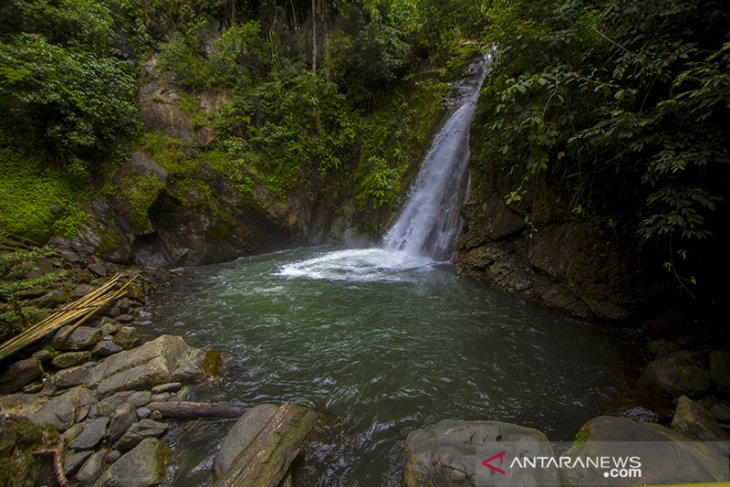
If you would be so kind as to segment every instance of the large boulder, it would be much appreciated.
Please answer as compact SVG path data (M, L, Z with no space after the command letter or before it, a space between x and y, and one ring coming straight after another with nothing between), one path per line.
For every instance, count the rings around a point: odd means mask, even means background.
M709 359L711 380L713 387L718 394L725 397L730 397L730 352L715 351L711 353Z
M39 474L44 463L48 464L47 457L35 456L32 452L41 449L56 448L60 442L58 432L53 428L37 426L25 418L0 415L0 467L0 486L31 487L35 485L42 485L47 482L39 482Z
M676 410L670 426L673 429L695 440L704 441L727 441L729 437L725 433L722 428L707 410L699 404L691 400L685 396L681 396L678 400Z
M110 466L102 475L95 485L99 487L147 487L160 484L165 481L165 469L170 457L170 450L157 439L148 438L144 440L132 450L123 455Z
M221 444L221 446L214 459L213 466L213 474L215 478L220 478L231 465L240 452L244 450L248 445L264 427L269 420L277 411L279 405L271 404L261 404L250 409L243 414L229 431Z
M90 376L84 384L88 387L96 387L99 395L105 396L121 390L135 390L146 389L162 383L171 382L199 382L219 374L220 356L216 351L192 348L179 336L164 335L137 348L110 356L106 360L90 370Z
M690 397L696 397L707 391L709 387L709 373L704 369L688 360L678 357L666 357L650 362L644 371L639 383L654 391L662 396L670 398L686 395Z
M609 469L593 468L563 468L564 485L657 485L699 482L713 482L728 481L728 443L701 443L665 427L655 424L635 422L625 418L602 416L588 421L580 430L572 447L563 455L570 457L596 458L607 457L611 459L638 457L639 461L640 476L635 478L612 478L607 481L611 474ZM627 463L628 467L632 468L637 465Z
M446 420L409 433L405 447L404 487L429 486L549 485L560 485L559 472L554 467L542 470L511 469L510 464L519 456L533 456L550 457L554 454L552 446L544 434L534 429L496 421L471 421Z
M27 359L21 360L10 365L0 376L0 394L9 394L17 391L40 376L41 368L40 359L32 357Z
M92 392L82 387L76 387L59 396L55 397L44 405L37 411L30 415L30 420L37 424L47 424L55 427L60 430L64 430L68 428L80 419L81 412L84 407L96 402L96 398Z
M100 329L83 326L79 326L66 336L64 335L70 327L65 326L58 331L51 342L52 346L59 350L67 350L72 351L87 350L93 348L102 338L102 333Z

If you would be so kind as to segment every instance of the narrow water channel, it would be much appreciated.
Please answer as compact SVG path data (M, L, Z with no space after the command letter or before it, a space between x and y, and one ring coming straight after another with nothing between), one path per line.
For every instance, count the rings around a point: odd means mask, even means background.
M200 395L198 399L233 402L245 405L294 400L334 414L346 429L349 440L346 445L321 445L328 455L327 467L315 484L357 486L399 486L403 442L409 431L446 418L502 420L540 428L552 440L571 440L583 422L595 415L600 405L625 385L615 368L629 353L616 339L599 328L535 308L518 298L456 276L451 265L380 249L349 250L299 249L239 259L235 262L189 269L152 303L157 332L180 334L193 346L216 348L224 353L227 369L223 384ZM207 470L218 443L232 422L193 424L174 441L184 467L177 475L176 485L209 485Z

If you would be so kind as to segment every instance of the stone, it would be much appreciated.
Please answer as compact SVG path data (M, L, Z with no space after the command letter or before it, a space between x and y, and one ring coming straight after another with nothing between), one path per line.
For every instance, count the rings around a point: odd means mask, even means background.
M70 351L87 350L93 348L102 338L102 332L98 329L84 326L80 326L73 330L64 340L60 337L68 330L68 326L64 326L56 333L51 343L56 349L64 351Z
M244 413L237 421L227 434L214 458L213 465L213 472L214 478L220 478L230 466L238 455L253 439L263 428L278 409L278 405L272 404L262 404L253 407Z
M104 399L97 404L97 408L100 414L107 416L111 416L114 412L117 407L121 405L125 402L132 396L133 392L129 391L123 391L112 395Z
M722 428L707 410L697 403L691 400L686 396L682 396L678 399L676 410L670 426L670 428L681 433L694 440L703 441L727 441L728 437Z
M96 275L100 277L106 277L108 274L107 270L103 263L99 261L95 261L87 266L87 269Z
M176 397L175 395L167 392L163 392L165 393L152 394L151 398L151 402L165 402L169 400L173 397L177 398Z
M199 382L219 374L220 356L217 352L189 347L181 337L164 335L137 348L112 355L92 369L89 380L84 384L88 387L96 386L99 394L103 396L122 390L142 390L161 383L174 382Z
M142 419L132 425L116 443L113 448L123 451L127 451L133 448L146 438L156 438L162 435L168 428L167 424L150 419Z
M495 421L471 421L445 420L408 433L405 446L405 463L402 487L429 486L516 485L560 485L559 471L554 468L527 470L508 470L501 484L492 483L494 472L481 462L504 451L504 461L507 465L517 456L554 456L554 451L546 436L538 430L517 425ZM498 466L500 462L495 461L494 465Z
M693 441L688 437L658 424L638 423L625 418L602 416L588 421L580 430L572 447L566 452L564 456L599 457L624 457L639 456L641 464L641 477L638 482L623 485L657 485L728 481L728 443L709 444ZM564 485L607 485L603 469L572 469L564 468L563 473Z
M103 459L106 454L106 450L100 450L93 453L84 463L76 475L76 480L82 485L88 485L98 478L101 473L103 466Z
M110 336L115 334L120 329L122 325L116 322L112 321L107 321L101 325L102 334L105 336ZM104 317L103 320L111 320L107 317Z
M665 340L657 340L647 343L647 350L650 355L655 358L660 358L668 355L672 353L680 350L680 346L676 343Z
M47 463L47 459L31 454L35 450L54 448L59 445L59 435L55 429L48 427L43 427L35 425L26 418L0 415L0 485L11 487L41 485L36 483L43 466Z
M40 377L41 372L40 361L38 358L30 358L18 361L10 365L0 376L0 394L9 394L15 392Z
M109 340L103 340L96 344L91 353L92 353L94 357L99 357L101 358L109 356L119 352L123 351L122 347Z
M138 407L143 406L147 404L152 401L152 395L150 391L136 391L130 395L127 401L134 406Z
M183 385L179 381L170 383L158 385L152 388L151 391L152 394L167 393L173 393L179 391Z
M104 462L109 465L110 465L115 462L120 458L122 454L120 451L116 450L112 450L106 454L104 458Z
M706 370L686 360L674 357L665 357L650 362L644 371L639 383L651 389L662 396L670 398L686 395L690 397L696 397L707 391L709 387L709 375Z
M133 322L134 321L134 317L132 315L128 314L124 313L126 314L121 314L116 317L116 320L122 323L128 324Z
M137 420L137 417L134 406L127 401L116 408L112 416L107 434L108 439L112 443L116 442Z
M155 410L151 412L149 418L155 420L159 420L163 419L162 413L158 410Z
M715 351L710 354L709 362L710 366L710 375L713 388L720 396L730 398L730 352Z
M80 434L72 440L69 446L72 448L81 450L94 448L102 439L106 433L107 426L110 420L106 417L99 417L86 424L82 433Z
M142 407L140 407L136 409L136 413L139 419L143 419L149 417L151 413L151 412L148 408Z
M176 393L177 400L185 402L195 401L195 394L190 386L185 386Z
M85 423L76 423L63 432L62 436L69 442L71 441L84 431Z
M54 308L68 301L69 297L66 292L60 289L50 291L41 297L32 300L30 303L33 307L34 306L41 308Z
M43 364L50 362L55 355L55 351L51 347L47 347L34 353L32 357L40 360Z
M61 370L53 374L51 381L53 385L59 388L67 388L77 386L83 384L85 380L89 377L89 371L87 367L83 366L79 366Z
M55 427L60 430L65 430L76 422L76 411L81 408L96 402L96 398L92 392L85 388L81 387L77 387L67 391L60 395L52 399L36 412L29 416L30 420L37 424L47 424Z
M93 452L88 450L70 454L64 458L63 463L63 471L66 476L70 475L74 472L91 456Z
M96 288L88 284L79 284L74 288L72 292L72 296L77 299L82 297L91 292Z
M59 369L64 369L85 363L91 359L91 353L87 351L79 351L77 352L68 352L57 355L51 362L53 366Z
M140 338L136 328L129 326L122 326L117 332L114 337L113 342L124 349L129 349L135 346L140 340Z
M730 405L724 404L719 402L715 402L710 408L710 412L714 419L720 423L730 424Z
M148 438L144 440L132 450L123 455L113 463L101 477L96 485L100 487L147 487L160 484L165 480L165 469L170 457L170 450L157 439Z

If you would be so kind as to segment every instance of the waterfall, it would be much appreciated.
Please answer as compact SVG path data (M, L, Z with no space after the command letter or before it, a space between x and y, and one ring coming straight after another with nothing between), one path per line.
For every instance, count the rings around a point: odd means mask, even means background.
M465 78L455 86L448 100L452 113L433 141L423 161L416 179L409 192L407 200L399 217L383 238L383 249L392 251L399 250L411 255L425 256L438 260L447 260L451 255L455 239L461 230L463 223L459 212L465 201L468 191L469 131L480 89L487 74L491 56L487 56L470 65Z

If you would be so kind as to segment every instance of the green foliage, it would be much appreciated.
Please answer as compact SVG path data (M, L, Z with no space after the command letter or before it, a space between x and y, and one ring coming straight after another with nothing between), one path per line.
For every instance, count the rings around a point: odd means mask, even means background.
M509 203L521 205L526 211L536 211L540 205L562 205L563 218L602 218L629 240L680 248L724 230L715 223L714 213L727 210L723 203L727 188L730 138L725 125L730 106L728 41L729 15L722 2L693 0L680 3L662 0L650 4L613 0L600 3L572 1L557 2L495 1L489 15L492 21L487 36L499 46L495 65L482 96L473 134L481 176L498 181ZM544 201L546 194L562 194L556 201Z
M88 185L75 179L56 169L46 167L41 157L37 154L31 154L0 147L0 238L4 235L14 235L39 242L44 242L51 234L57 232L69 235L75 232L77 225L84 221L86 216L81 207L82 202L89 198Z
M368 169L358 188L358 194L357 203L362 206L369 203L373 209L378 209L385 205L394 203L399 195L401 190L400 183L402 176L396 168L389 167L385 160L376 156L371 156L365 163Z
M123 179L121 186L122 193L128 201L130 210L129 215L129 221L133 232L140 234L146 234L150 229L150 224L148 216L149 209L156 201L163 186L162 181L155 177L134 176Z

